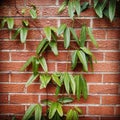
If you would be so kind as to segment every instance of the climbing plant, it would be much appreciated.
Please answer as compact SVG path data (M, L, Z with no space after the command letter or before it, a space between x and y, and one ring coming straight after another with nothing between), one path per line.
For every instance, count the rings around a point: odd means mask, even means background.
M79 118L79 114L82 114L82 110L78 107L74 107L67 112L66 117L63 111L63 106L74 101L72 94L75 95L78 100L82 97L87 100L88 94L88 90L86 81L83 75L82 74L76 75L70 74L66 68L66 72L54 72L51 74L49 74L47 63L47 61L44 55L44 51L45 53L49 47L55 56L59 55L58 47L57 46L59 37L62 37L64 40L64 48L68 50L70 50L70 48L74 48L74 49L71 56L71 69L73 70L78 66L76 65L80 62L82 66L82 71L87 72L88 72L88 64L90 64L93 71L93 61L97 62L96 61L95 57L93 54L90 50L86 45L86 40L89 38L94 46L98 48L98 45L92 33L92 29L84 24L82 25L80 35L77 35L75 29L73 28L74 22L76 16L80 16L80 13L87 9L89 7L90 7L88 2L85 2L81 3L80 0L64 0L64 1L61 5L58 11L59 14L65 10L66 9L68 9L68 14L72 20L73 22L72 26L70 27L65 24L62 24L57 28L53 26L48 26L43 29L44 31L45 36L43 38L40 42L36 49L36 54L28 59L21 69L21 71L24 71L27 67L32 65L32 74L26 83L26 87L27 87L37 78L39 78L40 84L40 89L47 88L48 84L51 83L55 85L56 86L55 95L59 97L58 98L55 102L51 101L48 99L41 101L42 104L38 104L34 104L29 106L29 107L26 111L22 119L23 120L44 120L48 119L55 120L61 120L64 118L67 120L78 120ZM104 15L105 16L110 19L111 23L112 22L115 16L116 5L119 0L101 0L93 0L93 7L97 15L102 19ZM29 31L29 24L28 20L25 19L21 21L23 25L19 27L14 33L12 37L12 39L16 39L17 36L20 35L20 39L21 43L25 43L27 38L27 35ZM1 23L1 28L2 28L7 24L8 29L11 30L14 28L14 19L12 18L3 18L2 22ZM36 8L33 4L30 8L29 13L31 17L33 20L37 18L37 12ZM47 105L48 107L47 112L46 110L46 115L42 115L42 105L43 104ZM77 46L76 47L72 46L71 45L71 39L72 39L76 42ZM58 96L61 91L67 93L67 95L65 96ZM24 18L25 11L26 13L26 8L24 8L21 12ZM39 67L42 67L44 73L39 72ZM60 90L64 88L64 91ZM15 116L13 119L15 120Z

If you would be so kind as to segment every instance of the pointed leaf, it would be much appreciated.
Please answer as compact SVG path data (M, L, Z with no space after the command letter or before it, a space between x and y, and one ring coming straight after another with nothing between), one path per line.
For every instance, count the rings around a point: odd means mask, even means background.
M29 120L29 119L32 115L35 110L36 105L34 104L30 106L25 113L22 119L23 120Z
M92 54L90 50L86 47L80 47L83 51L85 53L91 56L92 56Z
M33 73L34 75L38 74L39 61L38 60L36 57L34 57L32 63Z
M79 0L75 0L74 3L76 12L78 16L80 16L81 8L80 1Z
M60 85L62 85L60 80L56 74L54 74L56 73L52 74L52 78L55 83L60 87L62 86Z
M87 60L85 55L83 51L79 50L78 49L77 54L79 59L83 66L84 71L86 71L87 73L88 69Z
M39 76L39 74L33 75L35 74L31 75L26 84L26 88L27 87Z
M89 2L83 2L81 5L81 12L85 11L89 6Z
M55 92L55 94L57 97L60 92L60 88L62 87L57 86Z
M31 14L32 19L36 19L37 17L37 13L36 9L32 8L30 11L30 16Z
M57 103L57 111L58 113L62 118L63 114L62 105L59 103Z
M75 50L72 55L72 60L71 61L72 65L72 69L73 71L76 67L78 61L77 50Z
M59 35L63 33L66 27L66 24L61 24L57 31L57 35Z
M99 2L99 0L94 0L94 9L96 7Z
M39 60L39 62L41 66L45 72L48 72L48 69L46 61L44 57L41 57Z
M22 28L18 28L12 36L12 39L16 39L16 38L19 34Z
M69 46L70 44L70 29L67 27L64 32L64 46L66 50Z
M47 41L51 41L51 28L50 27L46 27L44 28L44 32L46 36L46 38L49 40Z
M3 28L4 27L6 22L8 21L6 20L8 19L4 18L1 23L0 26L0 28Z
M73 102L73 98L69 97L62 97L58 99L58 103L59 102L63 104L69 103Z
M69 1L68 4L68 13L71 19L73 19L75 10L74 7L74 3L73 5L74 2L73 1Z
M12 18L7 18L7 22L8 26L9 29L13 29L14 23L14 19Z
M51 106L52 102L46 99L45 100L41 100L41 103L47 105L47 106Z
M92 30L89 26L87 29L87 32L90 38L92 43L94 43L92 44L96 46L94 47L98 47L98 45L92 33Z
M51 49L55 55L58 55L57 43L55 41L51 41L49 44L49 45Z
M59 8L58 13L59 13L63 12L65 8L67 5L67 1L64 1L60 7Z
M23 20L22 23L24 27L27 27L29 24L28 20Z
M116 5L116 0L109 0L109 18L112 23L113 20L115 15Z
M67 112L66 119L67 120L73 120L73 110L71 109Z
M73 119L71 120L79 120L78 113L77 111L73 110Z
M108 0L104 0L102 6L101 5L102 12L104 10L107 4Z
M42 113L42 109L41 105L37 104L35 108L35 120L41 120Z
M21 71L24 71L32 62L34 58L34 56L33 56L29 58L26 62L21 69Z
M82 114L82 110L80 108L76 107L74 107L77 112L81 114Z
M28 32L28 28L24 27L22 29L21 27L20 33L20 37L21 43L25 43L26 41L27 36Z

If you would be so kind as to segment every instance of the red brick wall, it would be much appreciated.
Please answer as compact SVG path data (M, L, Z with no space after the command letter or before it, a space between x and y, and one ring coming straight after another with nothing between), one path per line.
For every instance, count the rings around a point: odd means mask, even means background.
M57 99L53 96L55 87L51 85L46 89L39 90L39 80L37 80L31 85L27 88L25 88L25 84L32 71L20 72L20 68L31 55L34 55L37 46L41 38L43 33L42 28L46 26L58 26L62 23L66 23L70 25L71 20L70 20L66 11L60 15L57 14L57 11L62 0L2 0L0 3L0 19L4 16L11 16L15 18L15 27L18 27L21 23L22 16L18 12L27 5L34 4L37 6L38 14L38 19L33 21L29 20L30 24L30 29L28 37L26 44L21 44L18 39L11 41L10 37L12 33L6 28L0 30L0 120L5 120L10 118L10 116L14 114L21 117L24 113L28 105L34 103L40 103L41 100L47 97L53 100ZM99 45L98 49L94 48L88 41L87 45L93 52L97 58L98 62L94 64L94 72L88 72L85 76L88 83L89 96L87 100L80 99L80 101L76 100L68 106L64 107L64 111L66 111L72 106L76 105L81 107L83 111L82 120L115 120L119 119L120 113L120 88L119 84L120 78L120 24L120 18L116 18L111 24L108 19L101 19L97 18L92 8L90 8L82 13L81 17L77 17L74 26L78 32L82 24L85 23L89 26L93 28L94 35L97 40ZM52 52L47 52L46 57L48 61L49 72L58 71L65 71L65 65L71 61L66 61L68 55L68 51L63 48L63 42L59 41L58 47L59 49L59 56L54 56ZM75 73L80 73L80 69L78 65L78 69L75 70ZM26 19L29 19L29 14L26 14ZM74 72L69 69L68 72ZM90 2L92 0L87 0Z

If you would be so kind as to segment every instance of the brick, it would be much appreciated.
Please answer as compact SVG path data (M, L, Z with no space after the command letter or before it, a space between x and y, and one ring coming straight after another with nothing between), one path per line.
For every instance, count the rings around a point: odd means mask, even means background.
M25 111L25 107L22 105L0 105L0 112L1 114L6 113L11 114L9 113L19 114L23 114Z
M117 85L108 85L102 84L104 85L89 85L89 92L93 94L118 94L118 92L119 86Z
M119 35L120 30L107 30L107 39L119 39L120 37L120 33Z
M102 61L103 59L103 52L92 52L95 57L97 61Z
M96 39L105 39L107 33L106 30L93 30L93 34Z
M7 52L0 52L0 57L1 55L0 60L1 61L8 61L9 59L9 53Z
M110 105L113 104L111 105L115 104L113 105L120 104L120 96L102 96L102 104L108 104Z
M87 24L85 25L90 26L90 20L88 19L75 19L74 21L74 26L72 27L79 28L84 24ZM67 26L72 26L72 22L73 22L71 19L61 19L61 24L64 24L62 23L69 25Z
M0 89L1 87L0 92L3 93L9 93L9 92L13 93L24 92L24 85L22 84L0 84Z
M27 41L26 44L26 49L30 51L33 50L31 51L36 50L36 48L40 42L38 41Z
M8 95L6 94L0 94L0 103L3 104L4 103L8 103Z
M33 0L28 0L26 1L27 5L32 5L32 4L36 5L40 5L44 6L45 5L50 5L48 6L52 5L52 6L56 4L56 0L50 0L40 1L36 0L32 1Z
M90 117L82 116L84 117L80 116L79 119L80 120L99 120L99 117L92 116Z
M8 82L9 80L9 74L8 73L2 74L4 73L0 73L0 82Z
M12 104L16 104L29 103L37 103L38 101L38 96L36 95L10 95L10 103Z
M96 28L115 28L113 27L117 28L120 27L119 19L120 20L119 18L117 18L112 22L111 22L107 19L94 19L93 22L93 27Z
M113 83L119 83L120 74L104 74L103 82L107 82L110 83L108 82Z
M0 39L9 39L9 31L7 30L0 30Z
M2 4L0 2L0 9L1 13L0 11L0 16L5 16L3 17L8 16L9 16L9 7L7 6L1 6Z
M25 46L18 41L0 41L0 50L17 50L15 49L20 50L24 48L24 47Z
M114 108L113 107L101 106L89 106L88 109L88 114L91 115L114 115Z
M119 116L113 116L115 115L108 117L101 117L101 120L119 120L120 118Z
M119 117L120 113L120 106L116 106L116 111L115 115L118 115Z
M0 62L0 67L1 65L0 70L1 71L20 71L20 69L23 65L23 63L19 62Z

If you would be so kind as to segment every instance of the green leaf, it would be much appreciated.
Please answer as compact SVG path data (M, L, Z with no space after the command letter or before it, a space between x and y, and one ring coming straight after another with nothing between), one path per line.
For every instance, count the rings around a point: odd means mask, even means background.
M73 38L73 40L74 38L79 46L80 44L79 40L73 28L71 27L69 28L72 34Z
M89 2L83 2L81 5L81 12L85 11L89 6Z
M51 28L50 27L46 27L44 28L44 32L46 36L46 38L49 40L47 41L51 41Z
M80 36L80 46L83 47L85 46L85 42L87 38L86 37L86 26L84 24L81 29Z
M26 88L27 87L37 78L39 74L34 75L33 73L28 80L26 84Z
M41 120L42 113L42 109L41 105L37 104L35 110L35 120Z
M48 72L48 69L46 61L44 57L40 57L39 60L39 62L41 66L45 72Z
M6 22L7 22L7 18L3 18L2 22L1 23L0 28L3 28L4 27Z
M32 18L32 19L36 19L37 17L37 12L35 8L33 8L30 10L30 14Z
M66 119L67 120L73 120L73 110L71 109L67 112Z
M89 54L87 55L93 56L91 52L88 48L84 47L80 47L84 53Z
M64 82L63 80L65 88L68 94L70 93L70 78L68 73L64 73Z
M73 19L75 10L74 7L74 3L73 5L74 2L73 1L69 1L68 4L68 13L71 19Z
M101 5L102 12L104 10L107 4L108 0L104 0L102 6Z
M94 9L96 7L99 2L99 0L93 0L94 2Z
M70 29L67 27L64 32L64 46L66 50L69 46L70 44Z
M74 107L77 112L81 114L82 114L82 110L80 108L76 107Z
M32 115L35 110L36 105L34 104L30 106L25 113L22 119L23 120L29 120L29 119Z
M59 8L58 13L60 13L64 11L66 6L67 6L67 0L66 2L65 0Z
M105 8L103 12L106 17L109 18L109 12L108 8Z
M96 46L94 47L98 47L98 45L95 39L93 33L92 35L92 30L89 26L87 29L87 32L90 38L92 43L94 43L92 44Z
M57 103L55 102L53 102L50 107L49 110L48 118L50 119L54 117L52 116L54 116L57 109Z
M14 23L14 19L12 18L7 18L7 22L8 26L9 29L13 29Z
M72 60L71 61L72 65L72 69L73 71L76 67L78 61L77 50L75 50L72 55Z
M32 63L33 73L34 75L38 74L39 61L38 60L36 57L34 57Z
M71 120L79 120L78 113L77 111L73 110L73 119Z
M49 44L49 45L51 49L55 55L58 55L57 43L55 41L51 41Z
M59 102L63 104L69 103L73 102L73 98L69 97L62 97L58 99L58 103Z
M55 32L53 31L51 31L51 36L52 38L51 39L55 41L57 41L57 36Z
M67 26L65 25L67 24L61 24L57 31L57 35L59 35L63 33Z
M23 20L22 23L24 27L27 27L29 24L28 20Z
M12 39L16 39L16 38L19 34L22 28L18 28L12 36Z
M45 39L43 39L38 46L36 50L37 55L39 55L44 47L45 47L46 44L47 46L48 41Z
M21 27L20 33L20 37L21 43L25 43L26 41L27 36L28 32L28 28L24 27L22 29Z
M51 76L46 74L41 74L40 77L41 84L40 89L45 88L46 88L51 79Z
M115 15L116 5L116 0L109 0L109 18L112 23L113 20Z
M74 3L76 12L78 16L80 16L81 8L80 1L78 0L76 0L72 3Z
M52 74L52 78L55 83L60 87L62 86L60 85L62 85L60 80L56 74L54 74L56 73Z
M63 114L62 105L59 103L57 103L57 111L58 113L62 118Z
M88 70L87 60L84 52L80 50L78 50L77 53L79 59L83 66L84 71L87 72Z
M34 58L34 56L33 56L29 58L23 66L22 65L21 71L24 71L32 62Z
M74 95L75 95L76 87L75 81L73 76L70 74L69 73L70 80L70 84L73 94Z
M52 102L46 99L45 100L41 100L41 103L47 105L47 106L51 106Z
M55 94L57 97L60 92L60 88L62 87L57 86L55 92Z

